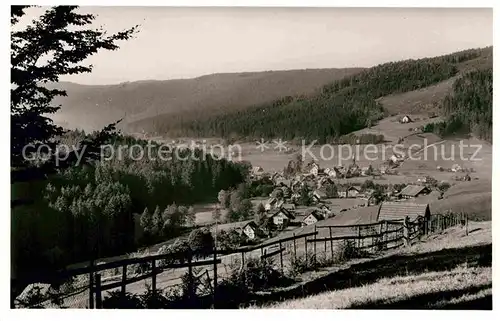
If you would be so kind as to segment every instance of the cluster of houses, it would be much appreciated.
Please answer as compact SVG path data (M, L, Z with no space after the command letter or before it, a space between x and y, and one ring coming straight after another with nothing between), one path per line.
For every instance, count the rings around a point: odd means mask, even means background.
M318 223L320 221L334 216L335 215L328 205L324 203L319 203L311 207L300 213L296 211L295 205L275 198L270 198L266 204L265 223L259 225L252 221L246 223L239 230L251 240L259 236L267 235L262 229L268 229L270 225L274 230L282 230L288 227L301 227ZM428 203L416 205L413 203L404 201L427 195L440 194L438 191L433 191L425 185L408 185L398 193L390 193L393 197L382 203L379 219L385 219L390 215L400 211L406 211L405 209L412 206L424 209L424 211L428 211ZM349 191L357 191L347 195L355 195L357 197L362 194L356 188ZM441 195L435 195L437 199Z
M282 230L290 226L304 226L314 224L321 220L329 218L335 215L328 205L323 201L332 197L341 198L356 198L365 200L364 206L369 206L377 204L373 196L374 190L370 189L362 190L356 186L349 186L341 187L336 184L337 195L333 196L328 194L329 186L335 185L334 178L342 178L351 175L363 175L369 172L375 172L374 168L359 168L353 159L353 163L346 167L338 167L321 169L319 165L313 162L306 165L302 172L291 177L285 177L283 173L268 174L260 167L253 167L253 178L258 179L268 175L275 187L268 200L263 203L265 211L265 223L259 225L252 221L247 223L240 229L250 240L261 234L259 230L266 226L275 230ZM430 194L438 194L438 191L433 191L427 186L425 181L420 181L413 185L408 185L400 191L388 191L385 196L386 201L399 202ZM309 188L312 205L305 210L296 211L297 200L300 196L300 191L305 184ZM400 162L401 158L395 158L394 163Z
M296 174L293 178L289 179L294 182L299 182L308 178L323 178L338 179L367 176L376 176L396 174L395 168L403 161L404 157L400 155L393 154L390 158L387 163L382 165L378 168L374 168L372 165L361 167L357 164L355 158L353 157L352 163L346 166L335 166L331 168L321 168L316 162L312 161L310 162L303 168L301 173ZM264 170L261 166L257 166L252 169L251 179L259 179L268 174ZM273 181L280 180L286 180L283 173L274 173L271 177Z

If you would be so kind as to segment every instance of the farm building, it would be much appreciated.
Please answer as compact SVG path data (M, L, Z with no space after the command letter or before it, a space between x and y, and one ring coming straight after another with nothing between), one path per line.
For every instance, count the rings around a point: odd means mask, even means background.
M401 124L402 123L411 123L412 121L412 120L408 115L406 115L404 116L400 119Z
M354 186L350 186L352 187L347 188L346 193L346 197L349 198L353 198L357 197L360 191L358 187Z
M319 213L318 209L308 209L305 213L304 220L303 218L302 224L303 226L310 225L314 224L323 219L323 216Z
M327 186L331 186L335 185L334 181L330 177L326 176L327 177L322 177L318 182L318 188L326 188Z
M322 190L315 190L312 195L313 199L318 202L319 202L323 199L327 198L327 197L326 193Z
M242 228L242 233L248 237L250 239L255 239L255 238L258 234L259 228L255 222L253 221L249 222Z
M268 211L276 207L276 205L278 201L275 197L271 197L267 202L265 205L265 210Z
M305 168L305 173L315 176L316 176L319 174L320 170L320 168L318 164L317 164L313 161L309 162Z
M430 193L430 191L426 186L414 185L407 185L400 193L401 197L406 199L413 198L417 197L421 195L426 195Z
M252 173L254 177L258 177L263 175L264 173L264 169L262 167L258 166L252 168Z
M275 181L275 185L279 187L285 187L289 188L291 185L292 181L288 179L282 178L280 178Z
M282 207L284 209L291 213L291 212L295 210L296 208L295 204L291 204L287 203L288 204L283 204Z
M378 221L391 220L399 220L404 219L407 215L411 221L415 221L419 217L430 218L430 214L429 203L421 204L405 202L385 202L380 205L378 212Z
M323 213L325 217L329 217L332 216L333 212L332 211L326 204L322 204L319 208L322 213Z
M270 219L275 226L282 227L283 227L289 224L287 223L294 218L292 214L290 212L283 208L278 208L280 209L275 209L271 211L266 215L268 219Z

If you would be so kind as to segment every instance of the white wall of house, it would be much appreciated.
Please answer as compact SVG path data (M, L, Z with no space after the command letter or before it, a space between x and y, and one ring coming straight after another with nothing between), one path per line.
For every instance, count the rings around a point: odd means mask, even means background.
M319 221L311 214L309 215L305 218L303 222L307 225L315 224L315 223Z
M353 189L354 190L349 190L347 193L347 197L358 197L356 196L360 193L358 191Z
M254 239L255 237L255 232L253 228L249 225L248 225L244 228L243 233L250 239Z
M288 217L282 213L280 212L274 216L273 219L273 223L276 225L284 225L288 219Z

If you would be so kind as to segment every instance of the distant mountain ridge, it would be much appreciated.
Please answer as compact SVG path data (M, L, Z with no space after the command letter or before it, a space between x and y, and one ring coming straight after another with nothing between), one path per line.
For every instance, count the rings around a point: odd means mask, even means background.
M128 123L148 118L154 118L160 115L177 114L186 111L194 112L199 111L204 112L234 110L251 105L265 103L286 96L308 94L327 83L359 72L364 68L353 68L333 69L314 69L275 71L232 73L206 75L191 79L157 80L149 80L123 83L114 85L83 85L67 82L55 83L51 87L67 90L67 97L58 97L54 102L62 105L61 110L53 116L55 122L69 128L78 128L88 130L95 130L121 118L125 118L121 126L126 129Z
M321 143L336 141L342 136L373 125L379 120L389 115L421 110L432 110L438 113L444 112L448 117L451 113L451 109L447 111L441 110L444 99L453 93L453 84L463 76L475 71L492 69L492 47L456 52L441 56L384 63L338 79L334 79L308 95L296 95L284 96L267 103L249 105L245 108L227 108L222 112L186 111L142 119L128 124L129 130L137 132L143 131L154 136L181 137L227 138L233 140L242 140L276 139L317 141ZM463 120L468 123L464 128L475 127L468 115ZM454 132L453 126L459 124L453 120L446 132ZM476 91L487 91L487 80ZM483 136L489 126L487 122L481 125ZM479 106L488 111L492 106ZM476 79L488 76L483 74ZM477 93L469 92L471 97Z

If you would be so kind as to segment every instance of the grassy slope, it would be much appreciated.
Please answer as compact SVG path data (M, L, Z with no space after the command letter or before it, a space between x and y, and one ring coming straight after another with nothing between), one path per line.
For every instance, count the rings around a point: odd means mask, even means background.
M355 308L360 309L375 308L407 308L412 309L425 308L434 309L491 296L492 274L491 267L471 268L460 267L449 271L431 272L418 275L400 276L382 279L375 283L359 287L350 288L338 291L329 292L297 300L286 301L276 305L272 308L285 309L340 309ZM431 296L439 297L438 301L432 301L422 302L422 295Z
M463 62L457 65L461 74L434 85L421 89L413 91L386 96L377 100L388 110L389 114L419 114L431 112L435 112L439 113L439 108L443 99L453 91L452 87L455 80L463 73L476 69L480 70L488 68L492 68L492 63L493 56L491 47L483 51L482 55L478 58Z
M62 104L62 109L53 117L58 121L69 127L74 127L96 129L125 116L125 123L163 114L185 111L236 108L267 102L288 95L307 94L327 83L362 70L361 68L348 68L344 69L316 69L236 73L218 74L208 75L192 79L181 79L161 81L141 81L112 85L90 86L67 83L61 83L57 85L67 90L68 96L59 98L56 102Z
M487 305L489 300L482 300L491 296L491 284L492 280L491 261L489 266L473 267L469 268L467 264L459 267L450 268L435 266L431 272L420 271L416 273L409 272L407 266L406 273L383 277L368 284L320 294L304 298L285 301L271 306L272 308L287 309L313 308L317 309L332 308L438 308L451 307L475 300ZM474 247L492 243L492 231L491 222L471 222L469 236L465 235L464 230L456 227L439 234L432 235L412 247L399 249L387 254L386 259L395 262L401 258L409 263L414 257L416 261L407 264L412 264L412 269L418 265L417 261L424 260L427 254L432 262L432 255L446 251L450 251L449 257L456 256L452 250L469 248L474 252ZM384 271L385 266L381 264L376 265L380 275L387 275ZM361 272L352 272L361 277ZM442 261L443 265L450 266ZM435 262L440 264L439 260Z

